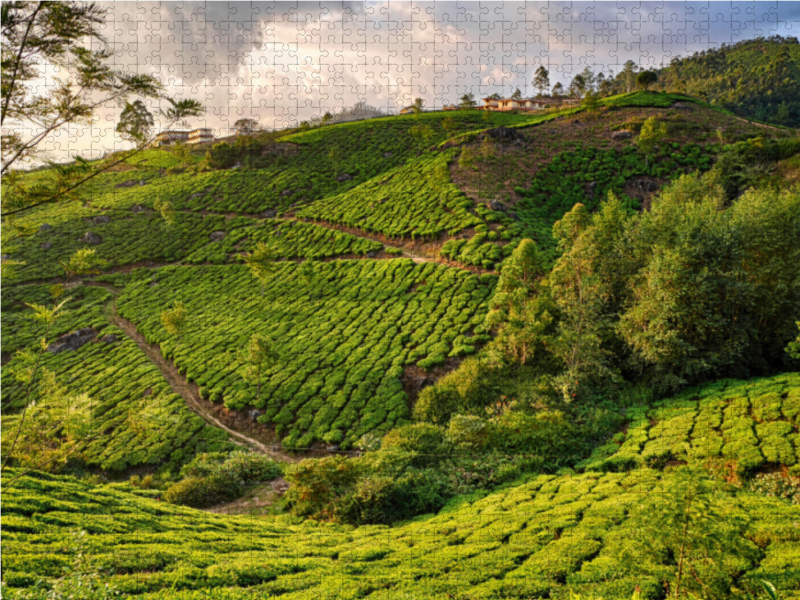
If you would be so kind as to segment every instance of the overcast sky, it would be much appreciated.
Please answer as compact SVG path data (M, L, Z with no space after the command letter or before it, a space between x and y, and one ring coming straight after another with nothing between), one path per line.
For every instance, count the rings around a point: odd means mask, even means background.
M550 71L551 84L559 80L565 83L589 64L595 72L617 72L628 58L647 68L669 63L670 58L748 38L773 35L796 36L800 26L800 2L402 2L393 0L382 2L107 2L110 12L104 35L115 50L116 67L158 75L172 96L198 98L207 108L207 114L189 125L210 127L223 136L237 119L250 116L268 127L285 127L362 101L392 112L421 96L429 109L455 102L462 94L472 92L477 99L495 92L509 96L517 87L526 95L532 95L531 79L541 63ZM96 155L126 145L112 134L119 111L106 111L91 128L66 132L53 141L58 154Z

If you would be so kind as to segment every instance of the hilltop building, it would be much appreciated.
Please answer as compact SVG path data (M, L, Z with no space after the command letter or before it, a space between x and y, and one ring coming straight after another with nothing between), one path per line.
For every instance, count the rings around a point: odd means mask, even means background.
M405 107L400 110L399 114L402 115L412 114L414 111L414 107L413 105L411 106Z
M213 129L208 128L200 128L190 131L169 130L159 133L154 142L153 146L157 147L173 145L178 142L182 142L191 145L203 143L210 143L214 141Z
M508 98L496 100L492 98L483 98L484 106L479 108L486 110L500 111L523 110L521 111L537 110L541 110L552 106L561 101L553 99L520 99Z

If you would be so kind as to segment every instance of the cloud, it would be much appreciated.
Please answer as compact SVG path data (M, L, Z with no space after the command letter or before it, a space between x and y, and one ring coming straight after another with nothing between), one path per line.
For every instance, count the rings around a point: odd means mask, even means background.
M257 118L267 126L282 127L366 100L369 104L394 110L422 96L429 107L440 107L471 91L477 98L496 92L509 95L517 87L525 94L533 93L530 84L537 66L544 64L551 73L551 83L568 81L588 65L596 71L617 72L628 59L652 68L669 62L672 57L758 35L789 34L800 18L800 3L588 2L412 2L389 0L380 2L110 2L106 36L115 51L115 67L154 74L165 83L170 96L199 98L209 110L195 125L212 127L221 135L241 116ZM118 109L102 113L98 126L87 131L76 128L58 140L60 154L99 152L120 146L112 131Z

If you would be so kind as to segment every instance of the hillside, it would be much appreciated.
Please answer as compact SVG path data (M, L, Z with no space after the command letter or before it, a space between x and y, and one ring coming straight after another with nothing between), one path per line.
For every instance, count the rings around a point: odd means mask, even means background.
M2 403L4 434L3 594L11 598L45 598L49 587L108 584L125 596L147 598L571 598L664 597L680 583L672 535L680 518L692 521L683 543L693 575L683 591L707 598L763 598L762 579L776 585L782 598L800 597L800 375L800 192L800 143L794 130L751 122L726 105L680 94L635 92L572 107L527 113L427 112L238 138L193 156L152 148L97 176L60 202L39 206L3 222ZM59 183L53 168L3 181L8 207L38 185Z
M731 111L738 115L760 121L793 127L800 127L800 45L795 37L772 36L746 40L697 53L689 57L673 59L670 65L659 73L662 83L668 89L678 91L702 98L708 102Z
M631 471L529 476L500 491L455 499L435 516L429 515L393 527L377 526L355 528L282 518L264 519L210 514L168 505L153 492L138 492L126 484L95 486L70 478L41 475L25 478L4 500L4 582L16 588L29 587L41 575L56 575L76 558L77 549L68 532L77 528L88 532L94 564L104 575L104 581L127 596L147 598L255 598L267 595L290 599L357 597L366 598L433 597L470 599L550 597L568 599L570 591L590 597L630 598L635 586L649 599L657 596L674 563L667 557L654 557L641 547L639 509L655 496L670 501L680 477L677 471L664 472L642 466ZM737 533L747 550L741 555L726 547L737 589L757 594L763 578L775 583L785 599L800 596L800 573L797 562L799 505L733 485L717 491L729 525L742 527ZM656 410L674 420L688 398L698 395L706 405L725 403L732 394L790 390L789 398L797 397L800 377L796 374L749 384L740 381L708 386L663 402ZM625 563L624 555L645 558L643 564ZM7 587L8 598L18 596Z

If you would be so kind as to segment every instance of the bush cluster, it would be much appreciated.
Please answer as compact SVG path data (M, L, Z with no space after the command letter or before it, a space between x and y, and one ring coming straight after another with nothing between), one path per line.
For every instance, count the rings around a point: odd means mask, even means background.
M181 479L169 487L164 496L166 502L200 508L234 500L242 495L247 488L257 484L273 480L282 474L282 466L267 456L240 451L229 453L206 453L198 455L181 469L180 474Z

